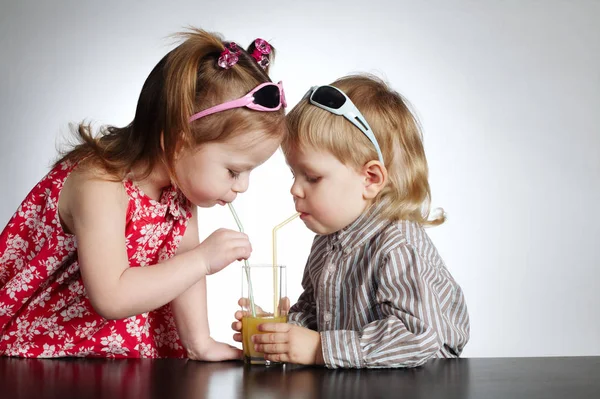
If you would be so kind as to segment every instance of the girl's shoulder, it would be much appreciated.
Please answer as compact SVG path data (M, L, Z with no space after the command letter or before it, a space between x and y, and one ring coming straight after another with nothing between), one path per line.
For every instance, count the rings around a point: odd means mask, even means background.
M177 219L189 219L192 214L192 205L178 188L171 185L158 194L159 198L147 194L129 174L121 178L106 172L103 168L92 165L80 165L72 171L65 185L64 202L65 207L70 209L83 203L96 203L98 208L103 207L98 201L107 201L113 204L112 209L122 215L124 214L127 222L142 219L152 222L162 222L171 216ZM65 208L65 214L68 215L69 210Z
M111 196L115 196L123 198L127 196L124 186L123 180L111 175L99 166L89 163L74 165L64 183L63 192L60 196L77 197L81 195L85 195L88 190L93 190L96 192L106 190Z
M127 209L128 203L128 196L124 186L123 181L118 180L113 176L107 173L101 168L91 164L79 164L73 166L65 180L58 201L58 205L61 222L67 231L73 231L73 222L74 216L83 210L96 208L99 202L108 201L115 202L119 208Z

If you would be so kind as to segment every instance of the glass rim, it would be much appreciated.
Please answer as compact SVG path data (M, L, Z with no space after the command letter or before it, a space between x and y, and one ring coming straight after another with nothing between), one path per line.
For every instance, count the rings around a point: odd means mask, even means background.
M256 268L271 268L276 267L274 268L284 269L288 267L285 265L279 264L281 265L273 266L272 264L264 263L258 263L256 264L242 265L241 267L244 269L251 268L249 269Z

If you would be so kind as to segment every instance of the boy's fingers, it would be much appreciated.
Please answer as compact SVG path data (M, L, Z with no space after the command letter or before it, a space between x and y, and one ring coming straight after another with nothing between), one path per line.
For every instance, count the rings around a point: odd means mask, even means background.
M253 343L259 343L266 344L273 343L288 343L288 335L284 333L271 333L269 334L256 334L251 337Z
M279 307L280 313L285 314L287 314L290 308L290 301L288 297L285 297L280 300Z
M255 351L262 353L269 354L280 354L287 353L288 351L288 345L286 344L276 343L278 344L255 344L254 347Z
M289 332L290 328L290 325L286 323L263 323L258 326L258 330L262 332L275 332L282 333Z
M231 326L232 330L237 331L239 331L238 332L242 330L242 323L239 321L234 321Z
M267 314L260 306L256 305L255 306L255 311L257 315L265 315Z
M248 315L246 311L239 310L238 312L237 310L234 316L238 321L241 321L242 318Z
M265 354L265 359L268 360L276 362L290 362L290 358L289 357L286 353L277 353L275 354Z
M249 306L249 300L246 298L240 298L238 301L238 305L242 307L246 307Z
M238 301L238 305L245 309L243 312L244 312L244 316L250 316L251 314L250 306L251 306L250 300L247 298L240 298ZM261 307L255 304L255 312L257 315L261 315L265 313Z
M240 333L235 333L233 336L233 340L237 342L242 342L242 334Z

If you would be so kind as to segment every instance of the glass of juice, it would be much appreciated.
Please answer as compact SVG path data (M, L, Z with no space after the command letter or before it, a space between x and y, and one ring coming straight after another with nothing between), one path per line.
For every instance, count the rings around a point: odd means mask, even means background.
M242 343L245 362L251 364L271 365L275 363L264 359L263 353L255 351L251 338L254 334L262 334L258 330L259 325L265 323L286 323L289 306L289 300L286 295L286 267L281 265L274 267L268 264L242 266L242 298L246 299L243 307L244 315L242 322ZM251 309L254 304L254 315Z

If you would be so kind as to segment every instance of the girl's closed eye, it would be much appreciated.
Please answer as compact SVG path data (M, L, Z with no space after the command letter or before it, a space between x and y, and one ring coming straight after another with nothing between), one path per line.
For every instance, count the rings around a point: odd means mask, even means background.
M238 172L236 172L230 169L228 169L229 174L231 178L236 179L238 179L240 175L240 173Z

